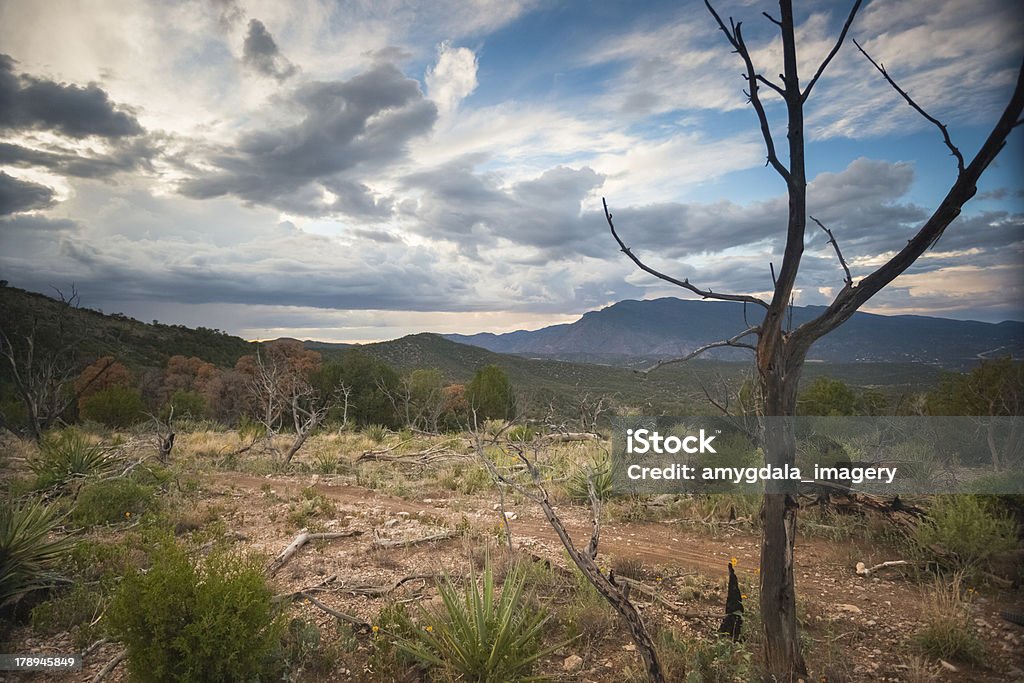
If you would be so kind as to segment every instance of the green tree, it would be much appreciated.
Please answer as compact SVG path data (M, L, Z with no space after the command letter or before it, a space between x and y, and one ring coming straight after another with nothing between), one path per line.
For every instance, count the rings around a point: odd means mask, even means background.
M143 418L143 404L141 396L137 390L121 386L113 386L92 394L84 399L81 406L80 415L83 419L93 420L111 428L122 428L131 426Z
M857 414L858 402L856 394L850 387L840 380L834 380L827 377L820 377L801 393L797 402L797 411L799 415L827 416L848 416Z
M341 389L343 385L348 391L348 418L358 425L381 424L391 427L399 427L400 420L387 392L399 392L400 378L397 372L388 365L359 350L351 350L344 353L338 361L323 365L312 377L313 386L325 396Z
M1024 408L1024 363L1015 362L1009 357L996 360L984 360L968 374L948 373L943 376L939 387L926 397L926 410L930 415L949 416L955 415L974 416L1008 416L1021 415Z
M512 419L515 415L515 402L512 388L507 375L500 367L492 364L478 370L466 388L466 398L472 410L475 410L478 419Z

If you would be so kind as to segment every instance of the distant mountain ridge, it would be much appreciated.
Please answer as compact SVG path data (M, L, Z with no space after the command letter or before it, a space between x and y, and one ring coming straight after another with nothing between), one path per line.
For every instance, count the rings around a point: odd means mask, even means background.
M556 325L533 331L522 330L503 334L443 335L452 341L478 346L498 353L622 365L628 365L684 355L706 344L725 339L760 321L761 309L740 303L689 301L672 298L641 301L626 300L597 311L588 312L574 323ZM983 357L1024 357L1024 322L989 323L910 315L888 316L858 312L842 326L816 343L811 349L808 360L838 363L861 362L904 362L925 363L950 368L963 368ZM792 328L819 315L825 307L809 306L792 308ZM713 349L707 357L722 359L743 359L750 355L741 349Z

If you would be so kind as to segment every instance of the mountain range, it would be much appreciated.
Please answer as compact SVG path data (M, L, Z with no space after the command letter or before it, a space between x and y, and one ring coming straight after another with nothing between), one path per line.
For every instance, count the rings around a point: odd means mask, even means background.
M556 325L533 331L522 330L503 334L445 335L449 340L507 354L623 366L638 366L664 359L682 356L704 345L729 338L760 320L761 308L730 302L689 301L671 298L640 301L628 300L585 314L573 323ZM807 360L834 363L869 362L900 362L923 363L958 370L977 362L978 358L1007 356L1024 357L1024 322L1010 321L990 323L911 315L888 316L857 312L846 323L813 345ZM798 306L792 308L788 323L792 329L822 313L825 307ZM749 352L741 349L721 348L708 351L708 357L723 360L739 360L749 357Z

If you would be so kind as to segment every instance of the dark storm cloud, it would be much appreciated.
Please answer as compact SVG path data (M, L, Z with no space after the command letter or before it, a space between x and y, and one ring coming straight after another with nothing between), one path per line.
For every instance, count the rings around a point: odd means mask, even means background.
M96 136L111 139L139 135L145 131L132 114L117 108L104 91L94 83L83 87L71 84L63 84L14 72L15 61L7 55L0 55L0 129L17 130L53 130L74 138Z
M256 19L251 19L248 25L248 31L244 41L243 50L243 62L249 67L260 74L274 78L279 81L284 81L296 73L297 69L280 51L275 41L262 22Z
M296 89L291 103L299 110L302 120L295 125L244 133L233 146L213 150L205 160L219 170L195 176L181 185L182 194L196 199L233 195L251 204L262 204L306 215L326 215L351 212L355 216L387 215L392 210L386 199L374 198L358 179L404 157L409 140L430 131L437 116L436 106L424 97L417 82L405 76L391 64L378 64L347 81L313 82ZM325 190L336 195L335 200L325 196Z
M418 207L407 209L419 219L417 230L427 237L455 242L468 254L473 255L479 247L492 245L502 238L518 245L537 247L553 255L569 253L598 255L598 251L592 243L596 224L580 212L580 203L589 192L603 183L604 177L587 167L575 169L560 166L547 171L537 178L502 187L498 177L473 171L474 159L461 159L424 172L411 174L403 180L405 188L424 191Z
M144 136L117 141L106 153L97 153L85 154L56 145L50 145L48 149L37 149L11 143L0 142L0 163L18 167L42 167L67 176L86 178L106 178L120 172L124 172L149 167L151 159L159 152L153 141Z
M0 171L0 215L4 215L44 208L53 204L54 200L54 191L49 187L35 183L20 180Z

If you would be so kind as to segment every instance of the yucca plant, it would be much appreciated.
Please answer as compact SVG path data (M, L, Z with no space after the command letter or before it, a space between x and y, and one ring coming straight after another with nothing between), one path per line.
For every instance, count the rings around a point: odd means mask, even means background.
M518 565L508 573L498 596L490 563L486 562L480 582L474 571L463 594L449 579L438 585L444 608L431 611L421 609L421 624L417 625L403 612L398 614L400 633L412 634L398 637L395 644L401 651L430 666L440 669L449 679L485 683L537 680L529 675L538 660L564 645L559 643L547 648L540 648L541 630L550 617L541 610L528 607L524 602L525 575Z
M566 480L565 487L566 492L572 502L581 503L589 503L590 497L588 479L592 480L595 494L599 501L606 501L612 496L613 488L612 469L610 459L606 456L595 456L591 462L575 469Z
M29 461L28 465L37 478L36 488L46 488L56 485L62 485L77 477L84 477L101 474L109 468L112 462L107 450L101 446L93 443L83 434L73 429L66 429L59 432L46 435L41 442L39 455Z
M0 605L10 602L31 591L53 586L61 580L55 569L59 557L71 548L70 538L49 539L49 535L57 523L58 519L52 507L37 502L25 503L4 502L0 502Z

